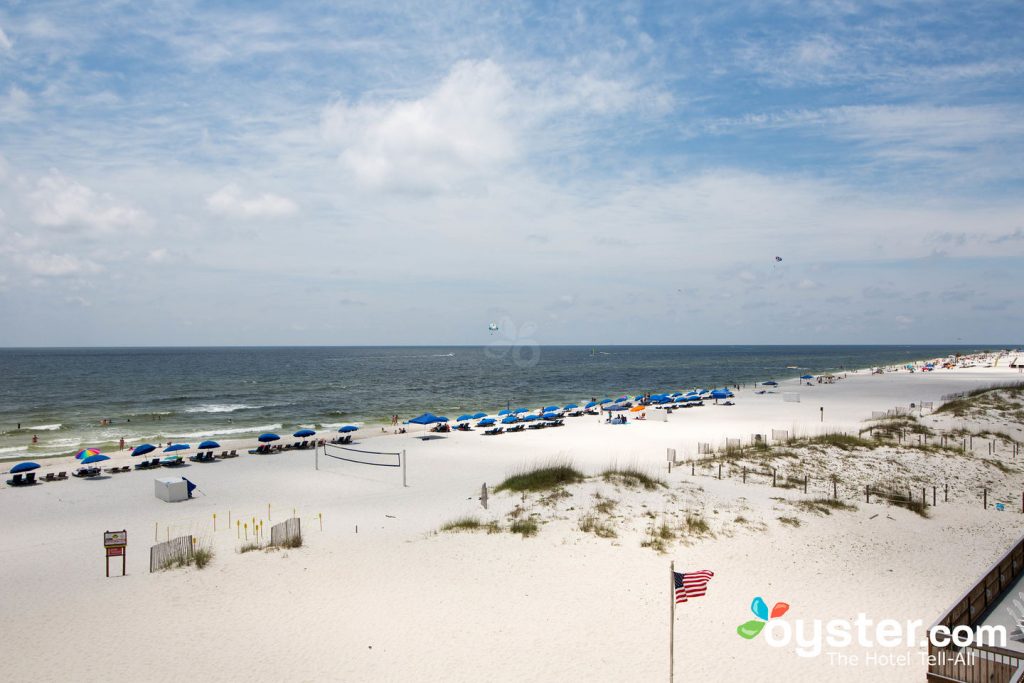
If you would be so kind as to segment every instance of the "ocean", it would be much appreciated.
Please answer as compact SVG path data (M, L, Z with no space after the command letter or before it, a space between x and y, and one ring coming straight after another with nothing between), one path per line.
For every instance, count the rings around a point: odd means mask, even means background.
M388 421L393 413L405 420L426 411L454 418L463 413L576 402L618 395L740 384L899 363L1004 346L545 346L497 343L480 347L343 347L0 349L0 459L51 456L89 447L112 450L122 436L131 444L249 437L268 430L287 435L302 427L332 431L345 424Z

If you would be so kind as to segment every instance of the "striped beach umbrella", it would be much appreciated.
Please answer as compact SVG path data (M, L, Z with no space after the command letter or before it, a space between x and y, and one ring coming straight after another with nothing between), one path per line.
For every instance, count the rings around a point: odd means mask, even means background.
M101 454L101 450L90 448L89 449L85 449L79 452L75 456L75 458L80 460L84 458L96 455Z

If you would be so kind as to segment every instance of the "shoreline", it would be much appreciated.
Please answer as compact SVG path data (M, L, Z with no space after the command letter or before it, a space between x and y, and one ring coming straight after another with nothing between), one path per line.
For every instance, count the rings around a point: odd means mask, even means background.
M325 431L316 423L292 417L288 421L279 419L272 424L261 425L256 429L245 428L244 436L234 436L229 433L236 428L226 428L222 429L197 427L199 435L177 436L157 433L149 437L138 437L126 438L126 450L117 450L118 439L88 441L83 437L76 437L72 431L66 434L64 438L78 440L77 445L67 450L37 455L33 454L31 444L25 446L24 450L8 453L0 453L0 468L5 464L30 459L48 460L72 455L83 448L97 448L108 455L120 455L131 450L132 446L147 442L155 443L160 436L159 443L163 445L166 438L175 443L188 443L193 440L211 439L219 442L224 447L231 449L247 448L255 442L255 437L260 433L270 431L281 434L282 443L289 440L282 427L285 423L298 428L310 427L318 430L318 439L335 432ZM908 364L917 368L928 362L944 360L944 358L918 358L901 364L892 364L885 366L864 367L835 371L850 374L861 374L882 367L885 371L900 370ZM374 436L384 436L379 431L382 427L389 432L394 428L388 423L380 423L355 420L349 422L341 422L337 424L351 424L359 427L359 438L369 438L371 431ZM964 355L963 358L974 358L998 361L1004 355L1018 353L1008 348L997 352ZM781 376L768 378L778 382L781 388L785 383L798 381L800 376ZM31 428L24 428L16 432L12 430L2 433L7 435L18 433L31 434ZM561 405L582 399L563 399L551 402ZM742 383L738 385L747 390L761 383ZM632 397L637 390L629 390L626 394ZM262 416L255 416L249 421L259 421ZM437 414L445 414L443 410L438 409L433 411ZM807 348L819 348L814 345ZM49 428L55 425L44 425ZM797 367L793 370L805 369ZM110 425L112 429L117 427Z

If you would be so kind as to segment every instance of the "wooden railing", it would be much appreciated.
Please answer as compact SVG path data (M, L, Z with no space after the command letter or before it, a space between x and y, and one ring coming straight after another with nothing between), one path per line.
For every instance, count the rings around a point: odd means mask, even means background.
M941 647L929 644L929 663L927 681L952 681L962 683L1015 683L1022 680L1024 673L1024 654L999 647L982 645L959 647L952 645ZM999 601L1005 590L1015 582L1024 569L1024 536L980 577L978 581L935 622L932 627L945 626L950 633L957 626L975 627L984 614Z

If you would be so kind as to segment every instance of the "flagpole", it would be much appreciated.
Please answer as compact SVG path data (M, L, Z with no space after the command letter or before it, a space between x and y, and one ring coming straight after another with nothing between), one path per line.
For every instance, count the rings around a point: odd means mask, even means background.
M674 683L674 614L676 601L675 597L674 560L670 563L670 627L669 631L670 635L670 658L669 662L670 666L670 674L669 679L670 683Z

